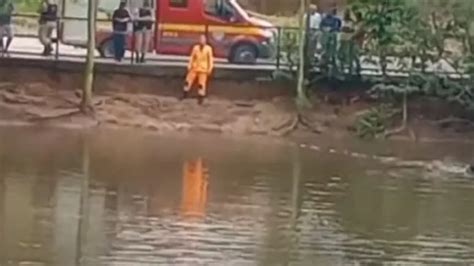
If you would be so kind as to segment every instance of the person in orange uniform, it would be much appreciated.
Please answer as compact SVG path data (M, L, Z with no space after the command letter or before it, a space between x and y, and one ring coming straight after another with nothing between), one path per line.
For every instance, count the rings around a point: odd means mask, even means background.
M198 103L202 105L204 98L207 94L207 85L208 79L212 72L214 65L213 50L211 46L207 44L207 39L205 35L201 35L199 44L197 44L193 47L188 66L188 72L186 78L183 94L183 99L187 98L191 89L193 85L197 79L198 87Z

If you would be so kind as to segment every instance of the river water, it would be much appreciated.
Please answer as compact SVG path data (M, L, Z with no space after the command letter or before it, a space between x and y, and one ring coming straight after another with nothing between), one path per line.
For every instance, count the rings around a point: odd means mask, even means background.
M162 137L123 131L80 132L69 130L34 128L1 128L0 133L0 265L212 265L474 265L474 178L465 175L455 167L428 167L434 158L449 154L452 160L472 160L474 148L466 145L449 145L446 150L437 145L423 147L367 144L365 155L359 145L357 152L339 149L320 149L316 146L294 145L277 141L225 139L218 137L193 136L185 137ZM388 157L391 150L407 151L410 160L403 161ZM370 152L384 154L384 159L375 160ZM422 161L411 160L424 157Z

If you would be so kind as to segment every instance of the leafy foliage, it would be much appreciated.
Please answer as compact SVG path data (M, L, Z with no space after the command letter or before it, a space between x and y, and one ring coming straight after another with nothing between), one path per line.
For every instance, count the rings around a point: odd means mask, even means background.
M364 139L368 139L375 138L378 136L383 135L386 130L390 125L389 121L398 111L390 104L382 104L375 107L371 108L366 112L360 116L358 118L354 125L354 129L357 136Z
M353 10L361 14L365 29L368 38L366 42L367 50L369 52L369 56L378 56L383 73L386 74L389 54L393 53L396 47L402 43L401 33L400 30L405 25L406 21L410 16L410 10L405 7L405 0L353 0L349 2Z

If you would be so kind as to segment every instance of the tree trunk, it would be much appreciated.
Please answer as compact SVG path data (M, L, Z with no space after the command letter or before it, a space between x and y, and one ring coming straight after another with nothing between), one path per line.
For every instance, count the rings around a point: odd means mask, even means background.
M298 67L297 90L297 102L300 107L309 104L305 90L304 86L305 76L305 56L306 30L305 26L306 26L305 20L306 4L306 0L300 0L299 23L299 63Z
M93 110L92 97L92 91L94 79L94 70L95 42L96 22L96 18L97 0L88 0L88 16L87 29L87 53L86 64L84 72L83 81L83 88L81 106L81 110L85 113L89 113Z

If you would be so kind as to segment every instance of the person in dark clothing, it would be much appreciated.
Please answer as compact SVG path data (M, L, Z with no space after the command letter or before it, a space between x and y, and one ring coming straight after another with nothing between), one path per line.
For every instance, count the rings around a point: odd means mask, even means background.
M52 0L43 0L39 8L38 13L40 14L39 23L39 32L38 36L41 43L44 46L43 55L47 56L51 54L53 50L52 45L52 35L53 31L57 29L58 11L58 5Z
M342 26L342 22L340 18L337 15L337 9L334 9L329 12L329 13L325 15L321 21L320 28L326 28L327 31L335 32L339 32L340 31Z
M136 12L135 17L134 30L135 38L135 42L136 62L144 63L146 54L149 50L149 44L150 44L154 19L153 10L151 7L149 0L144 0L143 7L139 8Z
M322 31L322 36L321 40L322 48L322 59L323 67L328 69L328 71L333 71L337 71L337 59L338 39L338 35L341 29L342 25L342 21L337 15L337 11L338 10L334 9L324 17L321 22L320 27ZM329 74L332 75L332 72Z
M119 62L123 59L125 52L125 45L128 27L128 23L132 20L129 12L126 8L126 1L122 0L119 5L118 9L115 10L112 17L113 23L113 42L114 46L115 60Z

